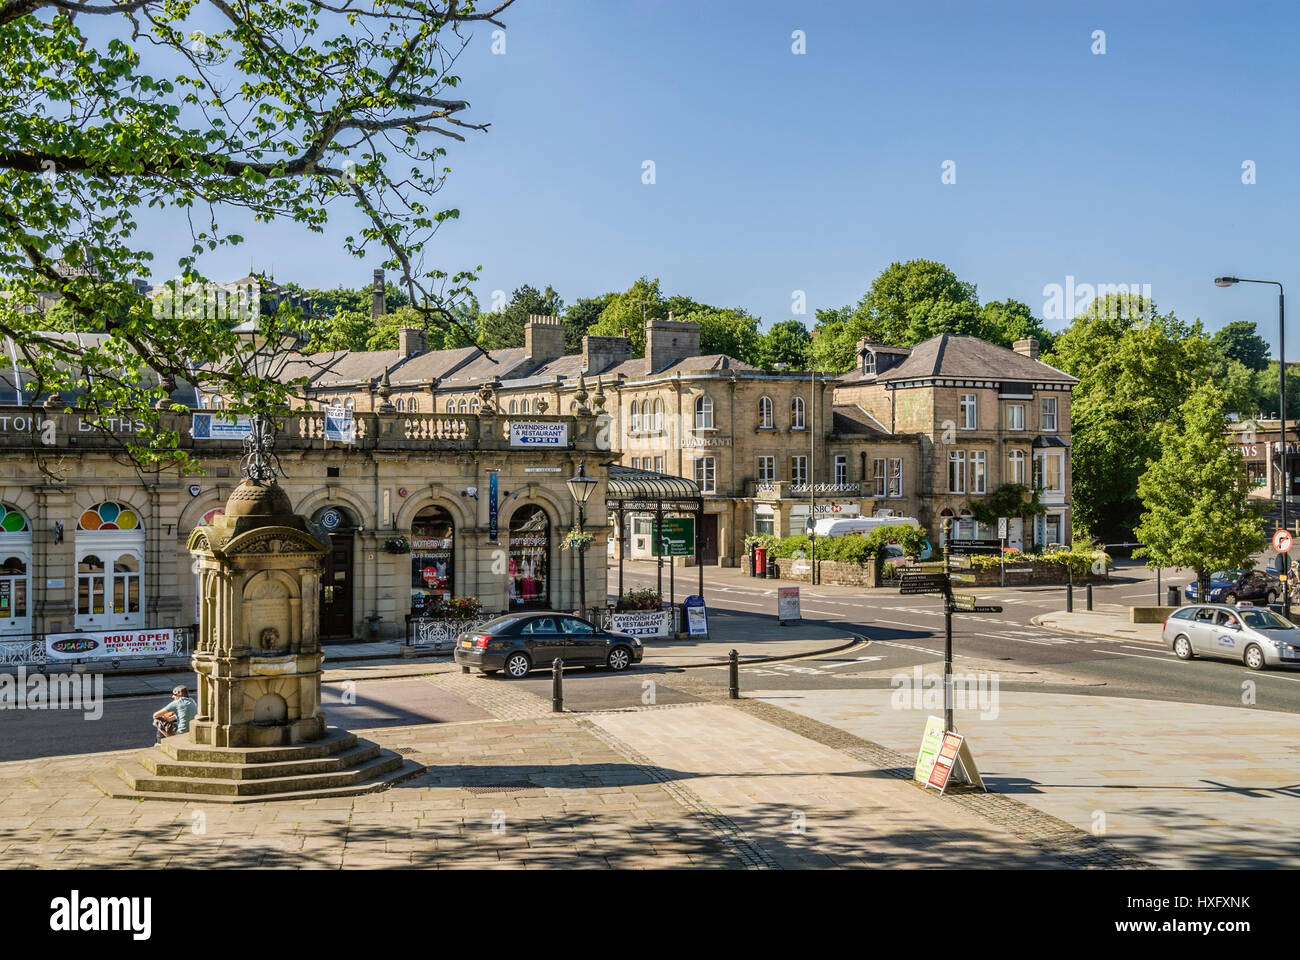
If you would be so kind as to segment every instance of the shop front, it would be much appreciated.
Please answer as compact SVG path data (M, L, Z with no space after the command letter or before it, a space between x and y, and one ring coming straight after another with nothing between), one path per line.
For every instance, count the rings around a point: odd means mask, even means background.
M524 505L514 511L509 523L508 558L508 597L510 610L550 608L551 538L551 522L544 509L537 505Z
M447 510L439 506L429 506L420 511L412 522L410 541L410 591L410 613L417 616L427 614L438 601L448 600L454 595L455 543L453 519Z

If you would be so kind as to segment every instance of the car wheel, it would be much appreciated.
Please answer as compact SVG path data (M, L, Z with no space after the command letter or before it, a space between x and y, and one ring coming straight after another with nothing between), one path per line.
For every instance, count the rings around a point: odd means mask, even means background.
M627 669L631 663L631 652L625 647L615 647L608 656L607 663L608 668L613 671L622 671Z
M1250 669L1258 671L1263 669L1265 665L1264 656L1260 647L1255 644L1251 644L1246 650L1243 658L1246 666Z
M1177 657L1182 660L1189 660L1194 658L1194 654L1188 637L1184 635L1180 635L1174 640L1173 649Z
M512 679L521 679L527 675L531 668L531 662L527 655L520 653L514 653L509 656L506 661L504 667L507 676Z
M1235 605L1237 601L1237 595L1234 593L1228 593L1224 598L1224 603L1228 605Z
M1274 591L1270 590L1266 595L1266 601L1269 605L1273 604L1276 600L1277 595Z

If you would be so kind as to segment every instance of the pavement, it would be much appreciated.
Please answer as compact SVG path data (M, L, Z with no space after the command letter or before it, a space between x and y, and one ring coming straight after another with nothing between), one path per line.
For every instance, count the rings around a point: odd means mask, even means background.
M1033 617L1031 622L1042 627L1067 633L1143 642L1161 646L1165 645L1161 636L1163 623L1131 623L1127 607L1115 609L1100 609L1089 612L1052 612Z
M697 867L763 869L866 866L892 867L1042 868L1145 865L1102 840L1005 797L964 792L941 797L909 781L910 761L872 742L832 730L768 702L720 700L716 684L695 702L573 714L551 714L548 701L513 684L455 673L420 678L441 696L460 697L491 719L355 730L427 767L421 775L376 795L231 807L195 802L115 800L104 796L86 779L89 772L132 753L65 756L0 763L0 854L10 868L214 867L637 868Z

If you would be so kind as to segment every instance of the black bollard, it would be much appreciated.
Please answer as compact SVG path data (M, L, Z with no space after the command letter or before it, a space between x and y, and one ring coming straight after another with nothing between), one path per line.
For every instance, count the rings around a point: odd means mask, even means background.
M1089 582L1086 586L1086 611L1093 611L1093 585Z
M729 699L739 699L739 683L738 670L739 666L738 653L734 648L729 653Z
M1072 577L1070 581L1067 585L1066 602L1066 612L1073 612L1073 592Z
M559 658L555 658L552 664L552 680L553 684L552 699L552 712L560 713L564 711L563 700L563 681L562 677L563 661Z

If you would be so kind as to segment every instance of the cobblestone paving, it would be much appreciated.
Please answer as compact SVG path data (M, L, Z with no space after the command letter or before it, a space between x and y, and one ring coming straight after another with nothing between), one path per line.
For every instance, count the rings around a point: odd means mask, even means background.
M462 698L501 719L523 719L547 716L552 712L551 702L521 688L509 681L472 674L467 675L457 672L440 674L429 678L431 683L446 691Z

